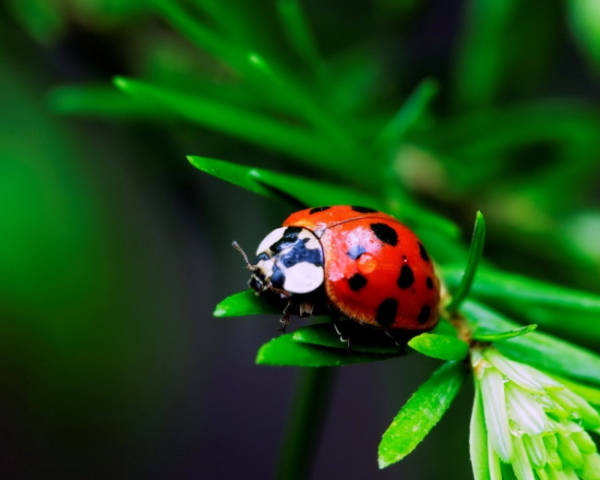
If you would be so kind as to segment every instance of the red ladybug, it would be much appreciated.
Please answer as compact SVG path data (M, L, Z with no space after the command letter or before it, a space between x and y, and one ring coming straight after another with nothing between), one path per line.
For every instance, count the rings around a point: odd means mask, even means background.
M253 271L249 284L258 294L268 291L275 292L282 298L290 299L281 321L286 327L293 312L305 318L311 314L315 305L326 304L334 317L338 314L354 322L391 333L415 334L432 329L438 323L440 294L440 283L435 273L433 264L423 245L412 231L391 216L369 208L353 206L334 206L308 209L294 213L283 222L283 226L274 230L265 237L258 247L255 261L248 266Z

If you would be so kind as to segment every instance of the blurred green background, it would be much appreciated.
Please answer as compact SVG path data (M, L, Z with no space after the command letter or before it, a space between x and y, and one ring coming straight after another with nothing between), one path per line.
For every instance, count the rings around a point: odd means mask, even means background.
M272 478L284 427L295 371L254 366L255 349L278 332L276 318L214 319L213 306L225 296L244 289L248 273L230 243L234 238L248 250L298 206L259 197L196 171L184 158L191 154L314 177L368 191L391 187L368 177L370 158L357 149L377 133L425 78L438 79L424 85L438 96L417 115L409 130L384 155L396 200L403 198L454 220L468 234L476 208L484 211L488 224L486 256L502 268L599 293L600 223L598 170L600 150L600 5L594 0L500 0L244 1L1 0L0 9L0 478ZM469 390L417 451L399 465L378 473L375 462L378 439L403 402L436 365L431 359L414 358L342 369L314 469L314 478L400 478L439 479L439 464L451 464L456 478L469 478L468 444ZM253 51L270 60L286 83L279 84L257 77L239 59ZM141 80L166 91L129 96L111 83L115 75ZM299 112L340 142L316 140L295 120ZM319 114L321 105L345 128L339 131ZM188 95L191 103L168 104L167 95ZM308 100L294 94L305 91L289 85L310 85ZM317 40L304 38L303 17ZM597 351L597 339L576 339ZM563 334L560 320L548 329ZM296 133L276 130L291 123ZM461 258L450 249L437 255Z

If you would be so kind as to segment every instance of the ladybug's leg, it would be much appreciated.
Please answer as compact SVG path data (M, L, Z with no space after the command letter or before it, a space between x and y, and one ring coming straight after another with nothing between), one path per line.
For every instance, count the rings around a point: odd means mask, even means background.
M350 336L344 336L341 331L339 323L339 316L336 312L332 312L331 315L331 319L334 327L339 337L341 342L345 342L346 344L347 349L349 350L351 346L351 340Z
M280 319L280 322L282 325L280 329L280 332L285 333L286 331L287 326L291 323L291 311L293 307L292 302L291 300L284 309L283 311L283 315Z
M299 316L302 318L307 318L311 316L314 308L314 303L313 303L309 301L305 301L300 304L299 309Z
M407 351L408 341L415 335L411 333L408 334L396 331L385 330L385 334L395 341L396 346L400 347L400 355L406 355Z

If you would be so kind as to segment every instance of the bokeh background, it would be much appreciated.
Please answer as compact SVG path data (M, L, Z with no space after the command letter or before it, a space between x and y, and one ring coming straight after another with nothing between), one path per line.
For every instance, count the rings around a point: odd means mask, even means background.
M152 83L257 110L273 109L258 95L248 95L236 73L183 35L162 2L111 0L1 0L0 5L0 479L128 478L233 479L273 478L293 390L295 369L254 366L257 347L277 334L277 318L216 319L211 315L218 300L245 288L247 273L239 255L229 247L234 238L249 251L296 206L260 197L197 171L184 158L192 154L309 175L315 170L289 161L288 155L209 124L184 119L165 108L130 100L112 85L114 75L146 79ZM503 268L599 293L600 225L598 168L600 152L600 6L595 0L370 0L308 0L300 2L332 80L328 94L336 99L339 115L351 117L358 137L375 131L426 77L437 79L440 89L432 107L394 157L394 171L409 196L460 224L467 240L476 208L484 210L488 223L487 257ZM409 458L385 471L377 471L376 449L381 435L406 399L437 365L432 359L414 356L405 359L344 368L339 372L313 471L314 479L439 479L441 470L456 478L469 478L468 427L472 390L465 388L444 419ZM302 81L306 76L298 55L289 52L275 2L266 0L179 1L225 38L271 57ZM597 350L597 341L588 338L587 346ZM560 321L549 328L561 334Z

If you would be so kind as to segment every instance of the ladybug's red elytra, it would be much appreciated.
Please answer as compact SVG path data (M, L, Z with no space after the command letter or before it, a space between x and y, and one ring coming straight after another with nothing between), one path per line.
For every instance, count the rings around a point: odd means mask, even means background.
M391 216L369 208L353 206L334 206L307 209L294 213L283 222L283 226L269 233L259 245L254 262L248 266L252 271L249 285L258 295L269 290L290 301L283 313L282 324L288 325L292 312L304 317L310 316L315 306L327 306L333 317L340 315L351 321L391 333L417 334L434 328L439 318L440 283L435 273L433 264L425 248L413 231Z

